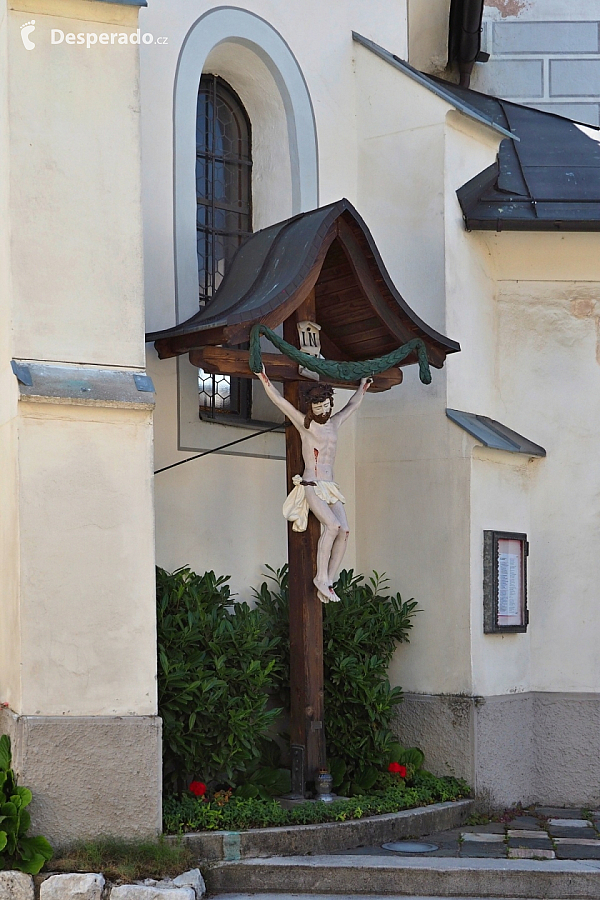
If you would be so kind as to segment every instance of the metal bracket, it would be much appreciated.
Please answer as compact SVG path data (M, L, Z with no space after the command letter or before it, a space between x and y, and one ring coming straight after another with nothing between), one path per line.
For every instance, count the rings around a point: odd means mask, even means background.
M304 798L305 792L305 748L303 745L291 744L291 797Z
M133 377L138 391L145 392L154 392L154 386L151 377L145 374L134 374Z

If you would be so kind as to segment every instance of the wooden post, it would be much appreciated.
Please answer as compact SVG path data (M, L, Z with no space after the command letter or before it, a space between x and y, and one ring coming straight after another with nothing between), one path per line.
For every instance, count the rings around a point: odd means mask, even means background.
M314 782L319 769L326 766L324 723L323 630L322 605L313 582L316 569L317 546L320 535L320 524L314 515L310 512L307 530L302 533L294 532L289 522L288 529L291 709L290 730L291 744L303 747L305 781ZM288 494L293 488L292 477L304 471L300 437L294 428L286 428L286 469ZM314 319L314 292L308 299L284 324L284 339L299 347L296 322L305 319ZM296 407L302 408L299 382L285 382L284 397ZM299 785L293 785L293 789L298 789Z

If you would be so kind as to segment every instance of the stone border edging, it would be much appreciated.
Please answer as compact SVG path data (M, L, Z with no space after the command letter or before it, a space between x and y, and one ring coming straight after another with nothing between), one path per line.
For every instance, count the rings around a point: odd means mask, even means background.
M107 883L102 873L45 873L34 877L14 870L4 870L0 872L0 900L63 900L202 900L206 890L205 882L198 868L183 873L175 878L158 881L151 879L131 884L117 884Z
M474 800L460 800L420 807L395 813L340 822L255 829L237 832L224 831L189 833L180 836L189 845L199 859L210 861L228 861L275 856L301 856L317 851L322 854L330 851L350 849L362 845L378 844L400 838L415 837L434 832L449 830L462 824L473 806ZM167 840L178 840L179 836L168 836Z

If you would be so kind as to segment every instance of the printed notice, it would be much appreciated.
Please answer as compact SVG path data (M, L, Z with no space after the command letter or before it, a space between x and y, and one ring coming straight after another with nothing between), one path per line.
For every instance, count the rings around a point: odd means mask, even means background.
M520 616L520 589L521 576L520 555L516 553L499 552L498 557L498 616Z

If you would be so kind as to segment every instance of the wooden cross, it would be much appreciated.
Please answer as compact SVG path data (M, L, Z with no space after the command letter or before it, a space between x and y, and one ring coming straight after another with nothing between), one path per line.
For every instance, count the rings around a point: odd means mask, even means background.
M319 770L326 767L326 752L324 722L323 621L322 603L318 596L313 580L316 571L317 547L320 535L320 524L311 511L306 532L293 532L292 523L288 522L289 606L291 706L290 711L290 734L292 748L304 748L302 753L292 751L293 784L293 794L304 794L306 781L313 782ZM304 468L300 437L295 428L287 427L286 432L286 473L288 494L293 488L293 475L302 474ZM302 305L283 324L283 338L289 343L299 347L297 322L315 319L315 298L313 290ZM298 380L285 380L284 385L284 396L295 408L302 408L302 383Z

